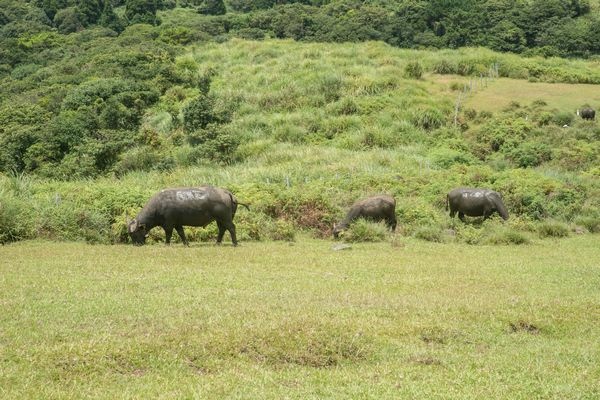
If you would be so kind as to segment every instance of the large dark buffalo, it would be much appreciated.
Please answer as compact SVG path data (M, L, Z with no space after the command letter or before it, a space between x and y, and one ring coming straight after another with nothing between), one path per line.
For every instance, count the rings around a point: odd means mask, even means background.
M446 210L450 209L450 215L453 219L457 212L460 219L464 222L464 216L483 216L485 221L492 214L497 211L504 220L509 218L507 210L502 200L502 196L497 192L491 190L478 188L457 188L448 193L446 201Z
M587 108L583 108L579 113L582 119L590 120L594 120L595 118L595 110L589 107L585 107Z
M169 244L174 228L184 244L189 245L184 233L183 226L195 226L204 227L213 221L217 222L219 232L216 243L221 243L226 229L230 233L233 245L237 245L236 232L233 220L238 204L249 206L238 202L231 192L220 188L209 186L165 189L154 195L141 210L137 217L128 223L128 230L134 244L139 245L144 244L149 231L156 226L160 226L164 229L166 237L166 243Z
M333 226L333 237L338 238L339 234L348 227L351 222L358 218L363 218L374 221L385 221L389 228L394 231L396 227L395 204L395 200L393 197L386 195L379 195L361 200L354 203L343 220Z

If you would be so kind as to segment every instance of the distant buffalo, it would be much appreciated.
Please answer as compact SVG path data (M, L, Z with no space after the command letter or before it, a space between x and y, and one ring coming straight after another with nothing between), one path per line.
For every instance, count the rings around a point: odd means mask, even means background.
M590 120L594 120L595 118L595 110L589 107L587 107L580 110L579 115L580 115L582 119Z
M177 231L183 243L189 245L184 233L183 226L194 226L203 227L215 220L219 229L217 243L221 243L226 229L230 233L233 245L237 245L236 230L233 220L239 203L248 209L247 205L238 202L231 192L220 188L209 186L200 187L192 187L165 189L154 195L142 209L135 219L128 222L128 231L134 244L143 245L150 230L158 225L165 230L166 244L170 244L173 228Z
M386 195L379 195L361 200L354 203L343 220L333 226L333 237L338 238L340 233L346 229L347 229L351 222L358 218L364 218L373 221L385 221L389 228L394 232L397 224L395 213L395 200L393 197Z
M505 221L509 218L507 210L502 200L502 196L497 192L488 189L472 188L457 188L448 193L446 201L446 210L450 209L450 215L453 219L457 212L460 220L464 222L464 216L483 216L485 221L492 213L497 212Z

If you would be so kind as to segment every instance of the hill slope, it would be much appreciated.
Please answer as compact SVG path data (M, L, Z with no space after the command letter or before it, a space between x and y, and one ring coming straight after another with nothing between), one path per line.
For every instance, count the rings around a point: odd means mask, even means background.
M532 96L527 81L504 80L503 76L534 80L596 82L600 77L595 62L521 58L480 49L434 52L397 49L378 42L355 44L313 44L288 41L232 41L191 46L180 55L171 57L152 44L153 58L140 47L114 57L104 53L114 42L102 36L91 41L106 48L90 48L79 61L83 67L66 80L50 73L68 67L67 61L43 67L19 80L5 80L8 96L4 100L4 138L29 138L27 132L39 132L41 140L30 148L19 147L25 166L47 176L70 177L94 175L102 164L109 176L92 181L41 181L21 176L3 178L4 240L41 236L98 241L124 240L125 213L133 214L153 192L166 186L211 183L229 187L242 199L253 204L253 213L238 216L245 238L292 238L295 228L305 228L324 236L346 207L358 197L386 191L398 197L398 215L405 232L433 240L500 241L526 241L530 231L553 235L567 235L570 229L597 231L600 219L598 165L600 132L596 124L575 119L574 107L595 101L582 90L561 91L562 101L554 104L555 95ZM490 187L502 192L513 218L508 226L494 224L494 229L457 225L444 215L444 195L450 188L461 185ZM148 35L140 26L117 39L120 46L127 46L129 38ZM499 89L511 87L511 104L500 111ZM61 90L50 91L33 86L39 80ZM481 97L496 105L492 114ZM63 158L48 158L52 154L67 150ZM88 139L69 139L83 131ZM136 84L127 78L131 74L140 74ZM131 69L126 60L136 60L137 69ZM465 98L454 118L458 98ZM20 96L9 95L24 87ZM22 112L12 112L20 102ZM13 216L24 223L14 224ZM549 90L554 86L538 84ZM198 237L210 236L199 231Z

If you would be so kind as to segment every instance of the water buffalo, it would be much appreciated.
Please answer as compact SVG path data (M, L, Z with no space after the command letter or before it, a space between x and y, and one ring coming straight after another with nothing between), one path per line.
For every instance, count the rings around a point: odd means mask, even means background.
M464 216L483 216L485 221L492 214L497 211L504 220L509 218L507 210L502 200L502 196L497 192L491 190L478 188L457 188L448 193L446 201L446 210L450 209L450 217L454 217L457 212L460 219L464 222Z
M388 226L394 232L396 227L395 204L395 200L393 197L386 195L379 195L361 200L354 203L343 220L333 226L333 234L334 238L338 238L340 233L348 227L351 222L358 218L363 218L374 221L380 221L384 220Z
M183 243L187 246L188 242L185 236L183 226L197 226L204 227L213 221L217 222L219 233L216 241L220 244L227 229L230 234L233 245L237 245L236 232L233 221L238 205L249 206L238 202L231 192L220 188L209 186L175 188L162 190L153 196L134 219L128 222L128 231L134 244L139 245L144 244L149 231L156 226L160 226L165 230L166 244L170 244L173 228L177 231Z
M595 110L589 107L585 107L587 108L583 108L579 113L582 119L590 120L594 120L595 118Z

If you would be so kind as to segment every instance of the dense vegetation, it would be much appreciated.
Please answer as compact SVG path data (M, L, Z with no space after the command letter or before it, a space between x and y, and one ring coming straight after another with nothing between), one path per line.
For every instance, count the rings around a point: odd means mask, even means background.
M573 231L600 231L599 144L600 131L596 123L575 119L574 109L599 99L574 98L570 108L555 108L541 97L529 103L516 102L494 112L463 106L457 101L478 91L485 94L488 83L507 77L535 82L600 83L598 62L535 57L527 58L481 49L442 50L403 50L382 42L319 44L273 39L250 41L235 36L262 38L266 35L310 41L359 41L376 38L398 46L455 46L466 44L492 45L484 37L485 30L471 29L483 37L462 43L447 42L453 25L446 21L436 43L423 43L413 38L404 44L396 36L342 36L334 31L346 27L349 34L360 34L362 26L381 29L387 26L372 15L400 18L410 6L429 13L437 7L466 7L467 2L404 2L391 11L384 2L289 4L227 2L229 13L223 14L219 2L160 2L150 1L98 2L96 8L86 9L92 2L1 2L0 106L0 242L39 237L109 242L126 240L124 223L154 191L165 186L210 183L231 188L242 201L253 203L253 213L240 212L238 218L243 239L292 239L296 228L308 229L318 236L328 235L331 224L356 197L382 191L397 195L403 233L434 241L461 240L471 243L526 242L532 234L561 236ZM506 226L494 221L464 226L449 220L443 212L445 191L457 185L490 186L504 193L512 218ZM556 3L569 10L560 16L583 26L597 17L586 2ZM299 17L315 30L309 35L298 36L277 30L275 23ZM311 17L344 18L339 24L327 21L330 37L316 35L318 25ZM378 237L377 228L365 226L353 238ZM524 47L537 51L537 32L525 35ZM528 1L517 16L541 9ZM558 9L546 6L552 22ZM214 233L197 230L199 239ZM546 25L525 23L539 30ZM63 24L75 22L73 30Z
M28 1L2 0L3 10L0 14L0 36L7 56L14 47L18 48L25 36L56 31L63 33L77 32L86 27L101 26L119 32L129 25L140 23L158 25L170 19L159 15L161 11L183 8L202 15L215 16L199 22L181 21L168 29L172 40L188 42L198 36L221 37L230 35L255 39L267 36L300 40L335 42L381 40L399 47L442 47L484 46L495 50L544 55L588 56L600 52L600 16L594 12L589 0L478 0L442 1L408 0L401 1L313 0L136 0L32 0ZM22 51L12 55L12 62L18 62L23 55Z

